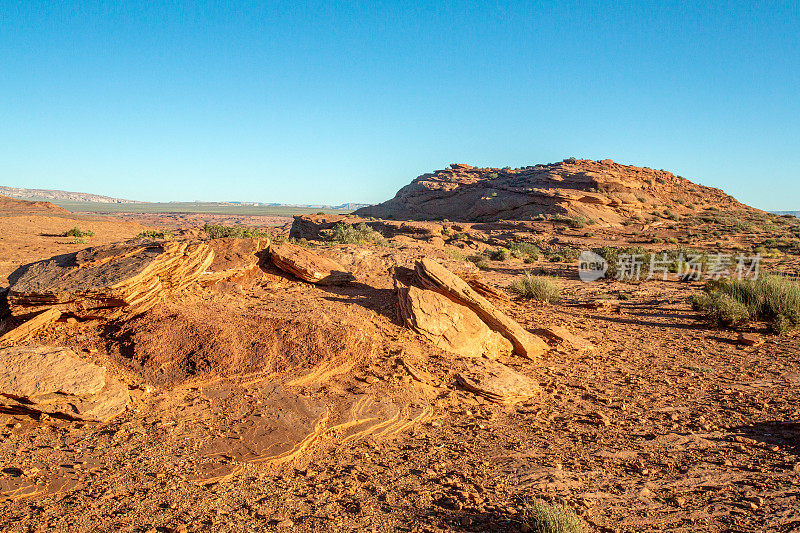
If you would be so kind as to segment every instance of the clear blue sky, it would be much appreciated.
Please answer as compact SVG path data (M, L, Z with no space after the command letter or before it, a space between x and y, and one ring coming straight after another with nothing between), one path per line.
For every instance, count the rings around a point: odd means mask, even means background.
M721 187L744 202L769 210L800 208L800 2L718 2L362 2L23 2L0 2L0 185L73 190L144 200L242 200L296 203L378 202L388 198L417 175L457 161L488 166L521 166L576 156L663 168L704 184Z

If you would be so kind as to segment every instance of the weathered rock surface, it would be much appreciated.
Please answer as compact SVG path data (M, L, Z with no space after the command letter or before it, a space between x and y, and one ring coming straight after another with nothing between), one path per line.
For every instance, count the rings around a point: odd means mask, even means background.
M335 285L347 283L355 280L355 276L335 261L321 256L299 246L289 243L273 244L269 249L271 260L276 267L301 279L308 282L323 285Z
M416 262L415 269L418 277L422 284L427 288L438 291L475 312L491 329L500 333L512 343L515 353L530 358L535 358L549 350L549 346L539 337L530 333L516 322L494 307L490 302L469 286L469 284L436 262L427 258Z
M397 286L400 313L407 326L426 337L435 345L441 349L467 357L477 357L484 356L493 359L510 354L513 348L510 342L497 332L493 331L470 309L435 291L427 290L412 286L407 286L398 281Z
M580 216L608 224L618 224L636 214L640 214L656 205L668 205L676 213L692 211L688 206L699 195L720 208L750 209L718 189L698 185L665 171L618 164L610 160L566 160L558 163L530 166L516 169L478 168L460 164L420 176L399 191L394 198L383 203L359 209L354 214L364 217L393 218L399 220L439 220L443 218L462 221L528 220L536 217L552 215ZM685 201L680 207L672 206L676 198Z
M206 270L199 276L198 281L204 285L210 285L221 281L228 280L244 276L258 268L262 252L269 247L271 241L267 238L249 238L245 239L235 238L211 239L205 243L214 251L213 260Z
M456 380L462 387L486 398L493 402L511 404L527 400L540 392L538 384L531 379L496 361L492 361L484 358L468 359L466 369L455 376Z
M214 253L207 244L200 242L164 242L137 241L91 248L74 253L58 256L22 267L9 277L11 284L7 298L10 310L15 315L25 315L53 308L79 316L91 317L116 315L122 312L141 312L153 306L165 295L183 288L197 280L213 261Z
M24 407L52 414L58 413L86 420L105 421L124 411L131 399L126 385L106 376L106 369L80 359L71 349L55 347L16 347L0 349L0 395L23 403Z

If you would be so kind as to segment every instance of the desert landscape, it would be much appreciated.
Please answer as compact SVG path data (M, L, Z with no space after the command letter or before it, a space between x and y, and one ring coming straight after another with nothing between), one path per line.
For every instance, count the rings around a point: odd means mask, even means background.
M670 172L594 159L571 159L517 168L480 168L461 163L420 175L388 201L346 213L275 215L134 212L74 213L50 203L0 197L0 510L2 531L321 531L508 532L793 531L800 529L800 343L800 218L764 212Z

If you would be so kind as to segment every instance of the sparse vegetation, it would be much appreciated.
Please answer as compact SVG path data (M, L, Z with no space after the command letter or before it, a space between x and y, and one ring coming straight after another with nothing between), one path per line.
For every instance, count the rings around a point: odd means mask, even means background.
M800 282L783 276L767 275L754 280L746 279L730 279L716 280L706 285L705 292L694 296L692 304L715 326L735 328L750 320L763 320L768 322L773 333L783 334L800 327Z
M332 242L340 244L360 244L365 243L380 244L384 244L385 240L381 233L366 225L367 224L363 222L356 225L348 225L340 223L335 226L329 240Z
M556 303L560 300L561 290L560 286L550 278L542 276L533 276L527 271L522 277L511 285L510 290L524 298L533 299L548 303Z
M521 517L522 524L532 533L582 533L584 530L584 523L580 517L572 510L560 505L541 502L533 502L525 505L522 510Z
M74 237L81 240L78 242L84 243L82 239L85 237L94 237L95 235L93 231L89 230L82 230L77 227L67 230L63 235L65 237Z
M249 228L241 226L229 226L205 224L203 230L211 239L228 238L260 238L269 237L270 234L256 228Z

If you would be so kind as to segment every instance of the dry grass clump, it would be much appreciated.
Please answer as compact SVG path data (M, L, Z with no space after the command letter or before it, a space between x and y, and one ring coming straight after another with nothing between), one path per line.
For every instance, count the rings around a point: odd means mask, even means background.
M517 294L524 298L533 299L548 303L556 303L560 300L561 292L561 287L550 278L542 276L533 276L527 271L521 278L511 285L510 289Z
M769 275L753 280L726 279L712 282L706 286L705 293L695 295L692 300L693 306L713 324L722 327L737 327L751 320L761 320L768 321L773 332L783 334L800 327L800 285L797 281L783 276Z
M572 510L560 505L553 505L541 502L534 502L526 505L522 510L521 516L522 524L532 533L582 533L584 530L584 523L580 517Z

